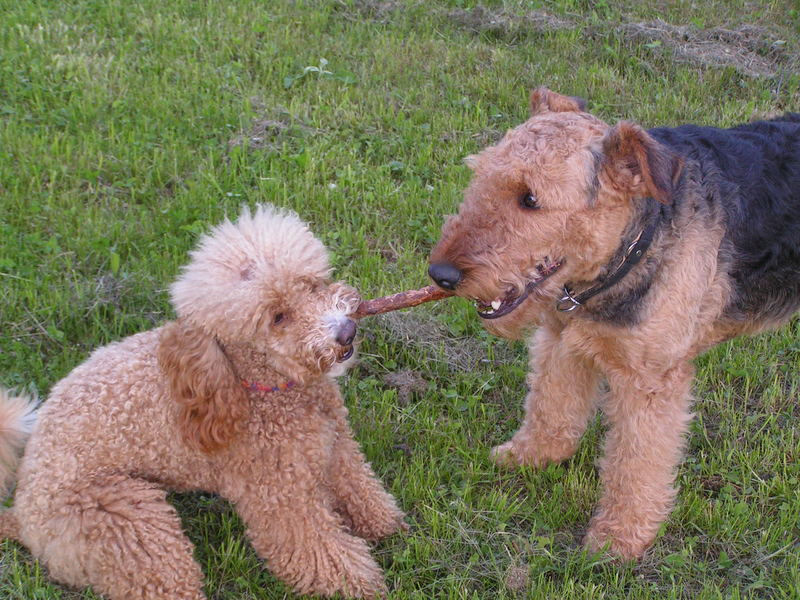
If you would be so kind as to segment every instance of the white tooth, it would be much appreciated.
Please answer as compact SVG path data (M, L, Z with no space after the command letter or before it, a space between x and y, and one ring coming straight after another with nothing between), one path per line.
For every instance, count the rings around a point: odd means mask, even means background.
M500 307L502 303L502 301L500 300L496 300L492 302L491 305L494 310L498 310Z

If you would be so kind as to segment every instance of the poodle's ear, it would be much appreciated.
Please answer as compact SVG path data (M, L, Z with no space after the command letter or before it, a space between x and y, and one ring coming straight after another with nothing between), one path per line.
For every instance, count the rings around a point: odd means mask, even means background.
M235 434L246 416L249 402L247 395L236 375L230 362L215 339L201 330L179 320L165 325L161 335L158 352L158 360L161 368L167 378L171 397L180 405L180 426L185 440L191 445L205 452L212 452L225 446Z

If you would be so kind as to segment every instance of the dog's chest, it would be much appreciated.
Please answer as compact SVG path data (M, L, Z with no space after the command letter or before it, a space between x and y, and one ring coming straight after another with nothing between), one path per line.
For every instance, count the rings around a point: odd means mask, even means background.
M239 446L245 454L258 456L261 464L266 470L277 471L298 467L302 464L313 472L320 474L327 472L338 436L335 408L314 398L304 399L295 398L294 401L278 402L262 402L254 405Z

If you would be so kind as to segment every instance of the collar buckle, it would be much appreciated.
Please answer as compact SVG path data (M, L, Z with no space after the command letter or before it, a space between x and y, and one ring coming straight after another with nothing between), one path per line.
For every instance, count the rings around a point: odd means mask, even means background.
M564 312L568 313L573 311L582 305L580 301L574 297L567 286L563 286L563 295L557 303L555 308L560 312Z
M629 273L644 255L652 242L658 225L658 220L654 218L627 246L619 265L600 283L576 295L571 293L566 284L563 289L563 296L556 302L556 309L560 312L571 312L584 305L589 299L613 286Z

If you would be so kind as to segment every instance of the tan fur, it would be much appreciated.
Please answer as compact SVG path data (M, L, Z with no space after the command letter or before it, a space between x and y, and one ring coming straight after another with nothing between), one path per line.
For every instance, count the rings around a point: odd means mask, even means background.
M335 339L338 325L361 301L355 290L331 279L326 249L295 215L262 206L253 216L246 210L236 223L225 222L204 238L171 290L178 320L101 348L54 386L42 409L20 465L14 507L0 514L0 534L19 538L57 581L76 587L88 586L112 600L198 600L204 598L202 574L176 512L166 500L166 490L207 490L230 500L245 523L248 539L270 570L300 593L376 598L387 593L382 574L366 543L404 528L403 515L366 462L347 423L347 412L333 375L346 369L345 347ZM242 380L274 386L292 380L296 386L277 392L245 390ZM6 397L0 403L0 428L15 404ZM0 441L8 446L20 443L7 434Z
M531 93L529 103L531 115L536 115L544 111L561 112L577 112L585 109L585 101L579 98L564 96L560 94L554 93L545 87L540 87L535 89Z
M531 368L524 423L512 439L492 450L493 459L502 464L540 466L572 456L591 416L601 407L609 427L600 468L603 493L584 542L593 551L608 545L611 552L624 558L639 557L653 541L675 500L674 478L691 414L692 358L712 345L758 326L726 322L720 315L731 294L731 282L718 271L718 249L724 232L721 226L687 211L676 215L672 227L681 235L657 237L647 252L661 261L636 325L626 327L582 314L563 314L554 308L566 283L583 290L605 275L640 204L648 195L665 204L684 167L682 159L654 140L639 126L625 121L612 127L584 111L580 102L539 87L531 96L531 119L508 132L499 143L468 159L474 174L457 214L446 219L440 240L431 254L431 263L455 265L461 274L455 293L488 305L494 300L518 296L545 257L563 260L562 266L508 315L483 321L487 330L512 339L530 335ZM633 288L643 275L642 268L631 271L616 289ZM535 211L521 208L520 199L529 191L541 204ZM610 395L599 397L600 380L609 382Z
M670 184L674 184L680 174L682 166L682 160L674 155L667 149L653 141L641 127L629 122L621 122L610 130L604 138L602 146L606 167L603 171L607 190L611 188L625 196L649 196L665 204L669 201L667 190Z
M5 498L14 479L15 474L22 452L35 422L35 400L22 396L12 396L10 392L0 388L0 498ZM4 533L6 537L16 537L16 528L13 522L0 520L0 534Z
M233 369L216 340L210 335L195 327L188 326L180 320L165 327L161 336L158 353L158 361L168 380L173 399L181 406L179 422L184 440L200 450L210 452L225 446L236 433L249 410L249 399Z

